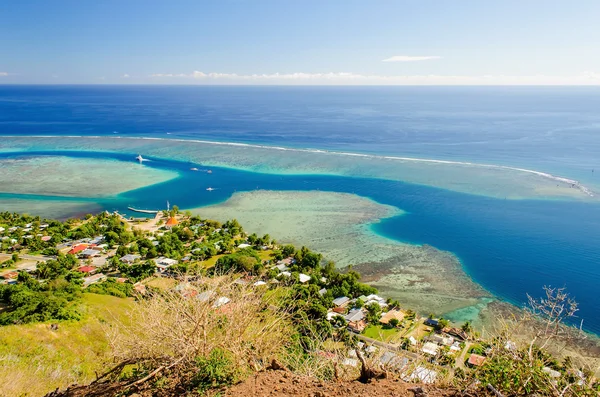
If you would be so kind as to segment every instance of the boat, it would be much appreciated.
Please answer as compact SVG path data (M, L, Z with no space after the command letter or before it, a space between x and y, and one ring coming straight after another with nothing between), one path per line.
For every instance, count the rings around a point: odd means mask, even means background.
M127 209L131 211L140 213L155 214L159 213L159 211L157 210L146 210L138 209L131 207L127 207Z
M209 187L205 190L210 191L217 190L213 188L211 188L213 187Z
M208 170L207 173L212 174L212 170Z
M195 167L190 168L191 171L199 171L199 169Z
M137 160L141 163L146 160L140 155L139 154L136 158L136 160Z

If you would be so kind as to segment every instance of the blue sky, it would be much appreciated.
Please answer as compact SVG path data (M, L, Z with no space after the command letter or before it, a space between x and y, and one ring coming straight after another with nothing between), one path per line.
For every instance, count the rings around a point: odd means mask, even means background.
M20 0L0 2L0 83L215 84L600 84L600 1L506 0L499 1L469 0L428 1L282 0L219 0L211 1L105 0L101 1L73 0Z

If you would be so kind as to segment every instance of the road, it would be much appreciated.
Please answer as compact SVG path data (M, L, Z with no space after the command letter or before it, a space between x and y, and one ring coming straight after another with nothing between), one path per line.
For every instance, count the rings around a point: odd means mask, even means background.
M419 358L418 354L405 350L398 346L383 342L366 336L361 334L353 333L357 338L364 342L370 343L370 344L387 349L387 350L395 352L405 356L408 358L411 358L415 360Z

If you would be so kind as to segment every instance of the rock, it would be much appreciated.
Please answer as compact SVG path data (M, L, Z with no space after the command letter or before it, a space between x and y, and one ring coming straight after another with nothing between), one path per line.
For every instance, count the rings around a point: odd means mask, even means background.
M414 393L414 397L427 397L428 395L426 391L421 387L412 387L414 388L409 388L408 390Z

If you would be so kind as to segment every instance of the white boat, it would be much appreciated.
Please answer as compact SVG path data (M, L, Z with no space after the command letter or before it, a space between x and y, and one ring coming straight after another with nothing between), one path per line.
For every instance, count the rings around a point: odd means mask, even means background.
M145 159L140 155L139 154L136 158L136 160L138 160L141 164L144 160L145 161L147 160Z
M195 167L190 168L191 171L199 171L199 169Z
M210 187L205 190L210 191L217 190L211 187Z

